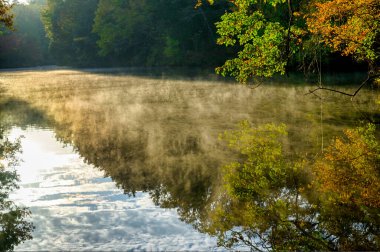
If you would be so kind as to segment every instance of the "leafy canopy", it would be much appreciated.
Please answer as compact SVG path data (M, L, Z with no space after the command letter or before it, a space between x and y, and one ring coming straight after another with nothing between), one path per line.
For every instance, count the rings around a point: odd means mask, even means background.
M232 9L223 15L220 21L216 23L218 37L217 44L235 48L237 52L234 58L227 60L223 66L217 68L216 72L224 76L229 75L234 77L240 82L245 83L252 77L270 77L277 73L285 74L291 65L304 64L303 60L317 48L322 45L332 52L337 52L344 56L352 56L358 61L366 61L374 71L379 58L380 4L378 0L360 0L356 1L348 0L315 0L311 1L297 0L274 0L270 1L242 0L229 0ZM208 0L211 4L215 1Z
M246 83L251 76L269 77L276 73L284 74L289 60L289 51L292 46L292 50L296 50L293 43L291 45L290 40L294 40L294 36L299 28L293 25L288 27L287 18L283 14L286 9L285 0L261 1L253 1L242 0L238 1L230 1L232 5L232 11L224 14L216 25L219 37L217 43L221 45L238 47L237 57L226 61L224 65L216 69L217 73L221 74L224 76L229 75L233 76L240 82ZM289 30L293 31L291 37Z
M238 57L226 61L223 66L216 69L217 73L221 74L224 76L229 75L234 76L239 82L246 82L251 75L269 77L278 72L285 73L286 59L282 52L285 47L284 43L285 29L279 22L272 22L267 20L261 11L250 12L243 7L239 11L226 14L222 17L221 21L217 23L217 32L220 36L217 41L218 44L229 46L239 45L241 49L238 54Z
M375 136L375 126L371 124L362 127L344 131L345 137L336 138L328 148L322 160L318 161L315 166L315 172L320 192L324 194L328 200L338 201L345 204L355 205L358 207L365 207L380 208L380 200L378 196L380 189L380 145Z
M338 52L345 56L353 56L360 61L368 61L373 64L380 57L378 44L380 33L380 2L377 0L334 0L330 1L316 1L311 5L312 11L307 15L307 22L309 31L313 34L321 37L323 42L334 51Z
M323 156L307 161L287 158L283 146L286 141L286 130L284 125L267 124L255 127L245 121L240 124L239 129L226 132L222 137L233 150L240 154L238 160L223 167L223 182L226 189L209 206L208 219L204 221L201 230L218 237L218 245L240 249L243 244L256 251L299 250L378 250L380 246L378 234L380 227L378 195L380 191L379 182L380 146L373 124L345 131L346 138L339 137L330 144Z
M13 22L13 16L11 12L10 11L12 6L11 6L7 0L0 0L0 35L2 26L4 26L8 28L12 28Z

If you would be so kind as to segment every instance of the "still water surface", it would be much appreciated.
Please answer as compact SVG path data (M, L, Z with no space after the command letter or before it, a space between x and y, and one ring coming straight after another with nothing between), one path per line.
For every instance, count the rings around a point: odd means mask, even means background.
M14 128L9 132L11 140L23 135L21 143L23 151L19 156L23 161L17 169L20 176L20 189L11 196L13 200L29 207L32 212L32 220L36 228L32 239L17 247L19 251L32 250L37 251L45 249L54 250L118 250L122 251L135 249L142 250L214 250L216 246L215 240L206 235L199 234L189 225L180 221L176 209L166 209L156 206L152 201L148 193L138 192L133 196L126 195L117 187L110 177L104 177L104 172L100 171L91 165L84 163L82 158L75 152L71 146L64 146L56 140L54 133L51 129L34 127Z
M21 178L20 189L12 195L13 200L30 208L32 212L32 220L36 228L32 239L19 246L18 250L58 249L63 250L126 250L130 249L153 250L218 250L216 239L204 233L216 234L208 228L214 207L224 196L225 189L220 168L240 157L230 149L217 137L225 131L235 129L241 120L248 120L254 125L269 123L286 123L288 134L283 143L286 156L291 160L301 157L318 156L334 137L341 135L343 129L357 126L361 120L378 121L379 92L369 89L365 90L352 102L347 98L332 93L322 94L318 97L303 95L314 86L289 82L269 83L256 89L214 81L126 74L94 73L66 70L51 71L31 71L3 72L0 77L0 83L3 93L0 101L2 126L6 128L13 139L23 135L21 141L23 153L19 155L23 162L17 169ZM354 86L346 86L346 90L353 90Z

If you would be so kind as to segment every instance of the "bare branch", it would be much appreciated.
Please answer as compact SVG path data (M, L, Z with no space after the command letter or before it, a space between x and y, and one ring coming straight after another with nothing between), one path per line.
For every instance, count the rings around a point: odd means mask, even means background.
M313 92L308 91L310 92L305 94L305 95L312 94L318 98L318 99L323 100L323 98L315 93Z
M307 95L312 94L316 95L315 92L319 90L324 90L337 93L351 97L351 100L355 99L354 98L365 85L376 78L380 77L380 74L377 74L373 75L369 75L366 80L362 82L362 84L358 87L354 93L349 93L345 92L335 89L324 87L321 86L316 88L313 90L309 90L309 92L304 95Z
M287 31L286 48L286 69L286 73L288 77L289 75L289 69L290 55L290 51L291 33L291 28L293 20L293 19L292 0L289 0L287 1L288 5L288 27Z
M260 83L254 86L247 86L251 89L255 89L259 87L263 84L261 81Z
M325 243L321 240L313 236L314 235L310 233L305 230L301 227L297 221L288 221L291 223L295 226L297 230L298 230L304 235L314 241L318 243L328 250L331 251L336 250L335 248L330 246L330 245Z
M348 93L334 89L323 87L318 87L313 90L309 90L309 92L304 95L314 94L316 91L321 90L325 90L338 93L343 95L350 96L351 96L352 98L353 94Z

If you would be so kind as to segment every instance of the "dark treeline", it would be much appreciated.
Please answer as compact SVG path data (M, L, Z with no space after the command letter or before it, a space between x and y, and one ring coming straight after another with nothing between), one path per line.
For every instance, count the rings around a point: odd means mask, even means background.
M0 67L22 67L52 64L85 67L110 66L208 66L212 67L222 64L227 57L228 51L223 47L216 45L216 33L214 24L228 8L228 4L222 1L214 5L205 5L195 9L196 0L162 0L158 1L112 0L32 0L28 5L20 4L15 4L12 10L14 14L14 31L5 31L0 38Z
M15 4L12 10L14 17L14 30L6 30L4 27L0 33L3 36L0 36L0 67L22 67L43 65L50 64L51 62L48 52L48 41L45 33L44 26L41 20L41 13L45 5L45 0L35 0L29 5Z
M143 67L166 66L191 67L214 67L222 65L227 59L232 57L241 48L228 48L216 44L217 37L215 24L223 14L231 10L231 3L226 0L217 1L212 5L204 4L196 9L196 0L83 0L30 0L28 4L15 3L12 9L14 16L14 30L0 29L0 68L51 65L82 67L141 66ZM342 68L346 70L353 65L351 59L329 54L322 58L324 68ZM299 66L296 61L291 68L295 71Z

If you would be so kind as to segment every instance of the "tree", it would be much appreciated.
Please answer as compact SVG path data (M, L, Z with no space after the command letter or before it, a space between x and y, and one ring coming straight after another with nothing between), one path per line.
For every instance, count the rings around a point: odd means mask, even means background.
M380 5L379 1L373 0L361 0L357 1L343 0L333 0L329 1L315 1L310 5L312 10L307 16L307 20L308 28L311 33L321 37L321 40L334 51L341 53L344 56L352 56L359 61L366 61L372 70L380 56L379 52L380 26Z
M222 137L228 144L228 146L240 154L239 160L228 165L223 168L223 176L226 193L221 195L218 199L210 205L209 218L204 223L201 230L209 233L218 237L218 244L230 248L238 248L244 245L256 251L279 250L330 250L334 249L332 241L316 227L317 219L314 209L316 205L309 202L307 192L301 189L307 187L310 178L303 162L292 162L287 159L283 147L283 143L287 134L285 125L266 124L254 127L244 120L238 130L228 131Z
M368 63L368 77L358 88L355 92L351 94L327 88L320 87L310 92L312 93L320 89L324 89L336 92L353 97L359 92L364 85L380 77L380 70L379 65L380 55L379 51L380 47L380 3L376 0L360 0L356 1L344 0L338 0L322 1L312 1L309 8L310 12L305 14L307 21L308 29L311 34L321 40L331 50L339 53L343 56L352 56L356 61Z
M3 34L0 38L0 67L14 67L37 66L43 65L48 63L48 43L40 15L43 8L42 3L32 2L27 5L21 4L15 4L12 9L12 13L14 16L14 31L9 31Z
M96 63L97 55L96 41L97 39L96 35L92 33L92 26L98 2L98 0L85 0L81 1L73 0L48 0L46 8L42 15L42 17L45 27L46 33L50 43L49 49L54 58L59 64L74 65L90 65Z
M226 13L221 17L221 21L216 24L219 37L217 43L221 45L237 47L238 49L237 57L226 61L222 67L217 67L216 72L224 76L229 75L233 76L240 82L246 83L252 76L263 77L270 77L277 73L285 74L289 68L291 57L298 51L300 42L300 37L304 32L302 28L303 24L301 15L295 15L302 7L302 1L287 1L283 0L259 1L229 1L232 5L232 10Z
M157 66L209 65L221 62L225 54L221 49L216 47L214 39L216 30L210 25L221 16L225 8L224 1L220 4L194 9L194 2L190 0L183 1L175 0L150 1L116 0L100 0L96 15L93 30L99 37L97 43L100 49L100 54L116 60L118 64L128 65Z
M0 0L0 25L3 25L8 28L11 28L13 24L13 16L10 12L12 5L9 4L8 0ZM0 33L1 35L1 30Z
M203 219L200 230L218 237L218 245L239 249L244 245L256 251L297 250L378 250L380 246L379 235L380 224L378 195L380 190L379 185L379 142L375 135L373 125L345 131L348 139L337 138L327 149L323 158L308 161L296 158L289 159L283 149L283 137L287 135L283 125L268 124L255 127L250 126L247 122L243 122L238 130L226 132L222 139L227 141L229 147L241 154L238 160L224 167L223 174L225 193L221 193L205 208L210 210L207 218Z
M360 128L345 130L345 137L336 138L328 148L322 160L318 161L315 166L315 171L320 190L324 194L328 195L328 198L333 199L345 204L354 204L358 207L375 208L380 208L380 200L377 196L380 191L380 145L375 136L375 126L370 124Z
M379 235L380 227L380 221L379 214L380 202L378 196L380 192L380 142L376 135L375 127L372 123L358 128L345 130L344 137L337 137L326 150L325 154L319 159L315 163L313 167L314 173L314 188L321 202L320 217L321 225L327 230L335 236L339 238L339 250L378 250L380 246L380 239Z
M127 1L115 0L109 1L105 0L101 0L97 9L93 29L99 36L97 43L100 49L99 53L103 56L109 55L117 59L125 62L125 58L128 58L129 63L133 65L141 65L147 58L149 53L153 59L154 55L151 51L159 38L159 35L156 26L159 21L155 20L153 12L158 11L155 8L157 5L156 1Z
M370 77L366 82L379 76L378 67L379 55L380 3L375 0L361 0L357 1L345 0L331 0L327 1L321 0L308 1L296 0L274 0L268 1L248 0L234 1L230 0L232 7L230 12L225 13L217 24L218 44L238 48L238 52L235 58L227 60L224 65L216 69L218 74L234 76L240 82L244 83L253 77L270 77L277 73L284 75L292 64L302 64L305 57L298 54L311 54L307 51L323 46L332 52L338 52L345 56L352 56L355 60L368 62L370 69Z
M15 246L24 241L32 238L31 234L34 228L33 224L25 219L32 213L26 208L17 206L15 203L8 199L10 192L18 188L17 182L18 178L16 171L12 169L17 163L17 159L15 158L15 154L20 148L20 142L13 143L4 137L4 129L0 126L0 202L0 250L3 251L13 250Z

